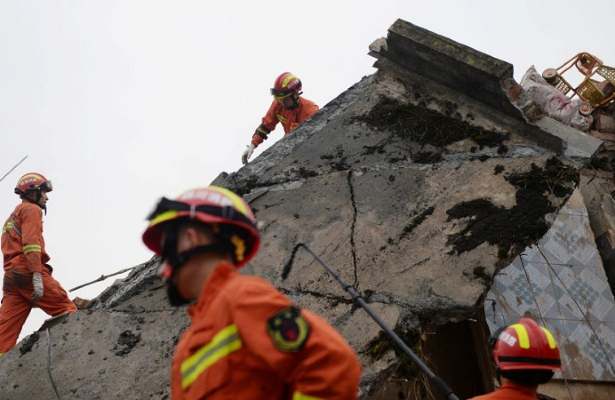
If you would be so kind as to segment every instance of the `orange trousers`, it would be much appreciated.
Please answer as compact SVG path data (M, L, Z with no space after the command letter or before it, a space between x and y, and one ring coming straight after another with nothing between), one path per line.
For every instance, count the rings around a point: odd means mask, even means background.
M3 283L3 296L0 308L0 354L7 352L15 346L24 323L33 307L38 307L51 316L55 316L67 312L73 312L77 311L75 304L70 300L67 293L53 277L47 268L43 268L42 274L44 289L43 296L33 304L32 297L33 290L32 281L32 273L21 269L16 269L5 271Z

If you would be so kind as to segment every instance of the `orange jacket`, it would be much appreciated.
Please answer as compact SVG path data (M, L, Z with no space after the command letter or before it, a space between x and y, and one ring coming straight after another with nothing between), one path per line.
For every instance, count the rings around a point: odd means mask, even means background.
M1 239L1 245L4 258L4 270L7 271L14 269L19 269L31 272L42 272L44 265L51 259L45 251L45 245L43 237L42 216L42 210L38 205L24 200L21 204L18 205L4 224Z
M506 383L492 392L487 394L471 398L470 400L538 400L536 389L520 385L510 382L511 383Z
M262 123L257 130L252 139L252 143L255 147L262 143L267 134L275 129L278 122L282 124L286 136L319 110L319 106L307 99L299 96L299 106L294 109L286 109L276 100L274 100L266 114L262 119Z
M272 400L342 400L356 399L360 375L360 365L354 352L340 335L324 320L308 311L294 308L291 301L263 279L239 274L233 266L222 262L207 280L197 303L188 308L192 323L182 336L174 354L171 376L172 400L225 400L229 399Z

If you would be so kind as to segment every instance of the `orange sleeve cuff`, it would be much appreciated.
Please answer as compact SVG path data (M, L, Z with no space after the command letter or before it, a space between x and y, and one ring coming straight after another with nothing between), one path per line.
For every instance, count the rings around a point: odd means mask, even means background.
M256 147L262 143L264 139L263 138L261 135L255 133L252 137L251 144L255 147Z

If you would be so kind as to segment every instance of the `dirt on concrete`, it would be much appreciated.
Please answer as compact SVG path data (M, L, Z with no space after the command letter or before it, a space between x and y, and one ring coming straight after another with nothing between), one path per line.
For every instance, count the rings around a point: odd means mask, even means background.
M449 236L448 243L453 246L450 254L460 254L471 250L486 242L498 246L498 255L500 259L508 257L511 248L519 251L541 238L550 227L544 216L557 210L548 196L564 197L569 196L577 185L579 180L579 175L576 170L562 163L559 159L553 157L546 161L545 169L532 164L529 172L506 175L506 180L517 188L516 197L516 205L511 208L496 206L490 199L482 198L460 203L447 210L448 220L459 219L468 219L466 226L459 232ZM510 223L516 221L515 225Z
M124 356L130 353L135 346L139 343L141 339L141 335L132 333L133 332L129 330L127 330L122 332L118 338L116 346L114 347L115 355L120 356Z
M400 137L424 145L428 144L437 147L444 147L450 144L466 139L472 139L480 148L487 147L497 147L509 138L509 134L486 130L480 127L473 126L462 120L447 116L432 110L409 104L404 104L392 98L384 97L366 115L355 117L353 121L363 122L375 128L390 130Z
M31 351L35 343L37 343L40 337L38 332L34 332L34 333L30 335L25 339L22 342L19 348L19 351L21 355L23 355Z

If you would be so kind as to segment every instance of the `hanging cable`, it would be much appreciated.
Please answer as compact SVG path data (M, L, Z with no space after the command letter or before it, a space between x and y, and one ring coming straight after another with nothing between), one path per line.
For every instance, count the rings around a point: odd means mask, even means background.
M310 249L305 243L299 242L294 246L289 259L284 266L281 275L283 281L287 278L294 264L294 260L298 250L302 248L311 255L311 257L327 271L330 276L334 278L341 287L351 296L353 303L360 307L382 328L384 332L398 348L401 351L406 354L430 381L443 398L450 400L459 400L459 398L452 390L445 381L434 373L427 365L379 316L367 303L356 288L342 280L339 274Z

